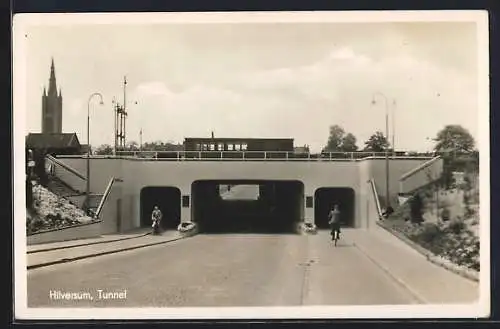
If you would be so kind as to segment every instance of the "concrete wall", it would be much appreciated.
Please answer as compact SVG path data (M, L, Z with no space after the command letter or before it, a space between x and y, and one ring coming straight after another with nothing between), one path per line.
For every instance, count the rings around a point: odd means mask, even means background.
M94 222L96 223L86 224L80 225L67 228L59 229L38 233L31 235L27 235L27 244L30 245L56 242L80 239L99 237L101 234L101 222Z
M86 188L86 179L81 177L77 175L71 171L61 166L56 163L51 163L51 167L52 167L51 171L53 175L54 175L60 179L65 183L76 191L84 192ZM80 174L85 176L85 172L80 171L75 168L72 168ZM64 162L66 165L67 163L65 160Z
M90 190L94 193L103 193L112 177L118 177L121 173L121 164L127 160L104 158L90 158ZM84 176L86 176L86 159L79 157L70 157L60 156L62 157L57 157L57 159L73 168ZM84 188L80 191L85 191L85 186Z
M367 227L366 214L372 208L367 200L370 192L367 180L374 178L379 193L383 196L385 192L385 159L369 159L355 162L345 161L332 162L322 161L287 162L277 161L157 161L153 160L92 158L90 162L92 192L103 193L111 177L120 177L123 181L113 197L107 201L110 205L104 219L105 232L112 231L116 224L116 205L117 200L121 199L121 208L122 230L140 227L140 189L149 186L171 186L179 188L182 195L191 195L191 184L197 180L218 180L222 179L235 180L298 180L304 182L304 207L306 196L313 196L317 189L323 187L349 187L355 191L355 227ZM390 178L391 194L397 195L399 188L399 177L422 163L423 159L390 160ZM86 163L85 158L59 158L65 163L80 171L85 171ZM192 199L188 208L181 207L181 222L190 222ZM314 221L314 208L304 208L304 220Z
M102 234L107 234L115 232L124 231L128 230L132 228L131 223L124 223L120 220L121 214L118 208L120 201L122 192L122 188L121 183L115 181L106 199L100 214L99 218L102 222L101 229Z
M399 182L399 193L410 193L425 184L437 179L441 176L443 169L443 160L437 157L429 161L427 161L403 174Z
M390 196L391 200L396 200L400 187L400 180L401 176L429 160L421 159L389 159L389 182ZM368 179L373 178L383 206L385 205L386 191L386 164L385 159L371 159L359 162L362 166L366 163L368 174Z
M365 209L366 213L364 214L365 219L365 223L366 223L364 227L368 229L372 229L377 228L377 223L380 219L379 214L379 210L377 204L377 200L379 192L378 189L374 191L370 182L367 182L363 188L366 192L366 205Z

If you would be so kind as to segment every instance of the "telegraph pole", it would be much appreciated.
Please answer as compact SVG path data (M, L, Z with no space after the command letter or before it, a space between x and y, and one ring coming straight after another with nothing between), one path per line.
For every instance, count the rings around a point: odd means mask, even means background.
M123 146L125 149L126 141L126 118L127 114L126 109L126 87L127 83L126 76L124 76L124 80L123 91L124 95L123 96L123 111L124 115L123 126Z
M397 155L396 154L395 141L395 119L396 103L396 99L393 99L392 116L392 142L393 156Z
M140 131L140 137L139 135L140 139L140 150L142 153L142 139L143 131L141 126Z
M126 138L126 119L127 115L126 108L126 83L127 85L126 77L124 77L124 86L123 84L124 92L124 101L122 105L114 100L115 125L115 155L117 150L122 150L125 148Z

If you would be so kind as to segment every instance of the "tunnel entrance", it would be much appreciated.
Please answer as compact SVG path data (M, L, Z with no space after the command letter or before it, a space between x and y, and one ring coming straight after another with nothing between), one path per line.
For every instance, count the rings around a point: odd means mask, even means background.
M315 223L318 229L325 229L329 228L328 220L328 214L335 204L338 204L341 218L341 225L344 227L354 227L355 211L355 194L353 188L336 188L324 187L316 190L314 197L314 211Z
M299 181L273 181L225 180L195 181L192 185L192 220L197 223L200 233L293 233L297 222L303 218L304 184Z
M161 222L161 228L165 230L168 229L176 229L180 222L181 200L181 194L180 189L173 187L153 186L155 187L145 187L141 190L140 195L141 219L140 223L142 227L151 227L152 223L151 216L154 206L157 205L161 211L163 215Z

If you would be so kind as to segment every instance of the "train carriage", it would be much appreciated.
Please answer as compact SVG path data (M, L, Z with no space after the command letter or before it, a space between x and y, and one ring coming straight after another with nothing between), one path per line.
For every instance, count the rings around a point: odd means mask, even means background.
M205 158L251 158L277 158L286 157L288 152L294 153L294 139L246 138L185 138L184 145L185 156L188 158L200 157Z

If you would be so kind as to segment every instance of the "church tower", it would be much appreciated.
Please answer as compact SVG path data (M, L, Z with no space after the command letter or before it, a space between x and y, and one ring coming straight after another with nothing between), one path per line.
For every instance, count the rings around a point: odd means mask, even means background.
M42 100L42 134L57 133L62 133L62 99L61 90L57 91L57 86L55 74L54 60L52 59L50 76L49 81L49 87L47 92L45 86L43 91Z

